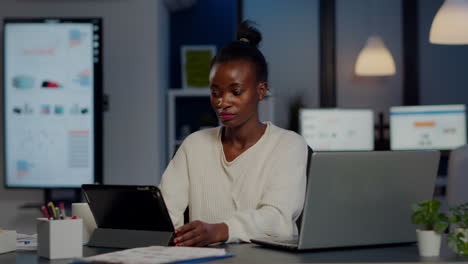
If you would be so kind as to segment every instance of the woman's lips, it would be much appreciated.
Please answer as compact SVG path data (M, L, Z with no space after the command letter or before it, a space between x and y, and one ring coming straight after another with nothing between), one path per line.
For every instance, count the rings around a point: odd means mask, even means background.
M235 116L234 114L228 113L220 113L219 115L221 119L221 120L226 121L233 119Z

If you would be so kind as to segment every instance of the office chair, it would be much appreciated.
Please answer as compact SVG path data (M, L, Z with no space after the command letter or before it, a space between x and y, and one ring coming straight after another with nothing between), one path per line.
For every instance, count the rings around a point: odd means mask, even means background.
M312 148L309 146L308 145L308 150L306 174L307 179L306 182L306 191L307 189L307 185L309 181L308 176L309 178L309 173L311 166L311 159L313 152ZM298 228L298 232L300 233L301 223L302 223L303 209L302 209L301 213L296 221L296 224Z
M465 145L452 151L449 157L448 167L447 186L446 192L447 194L447 202L449 206L455 206L468 201L468 145Z

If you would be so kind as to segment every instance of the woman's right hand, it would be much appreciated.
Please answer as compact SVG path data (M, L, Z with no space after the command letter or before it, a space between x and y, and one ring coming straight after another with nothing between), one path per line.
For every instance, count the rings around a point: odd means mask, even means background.
M223 242L227 240L229 235L228 231L228 227L225 223L221 223L211 224L196 220L188 223L179 228L175 231L176 237L174 240L174 244L177 246L196 246L200 247L219 242Z

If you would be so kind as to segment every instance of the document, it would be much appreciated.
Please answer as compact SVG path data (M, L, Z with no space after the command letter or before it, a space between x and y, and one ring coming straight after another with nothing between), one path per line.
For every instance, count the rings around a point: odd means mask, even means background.
M113 252L79 259L80 263L101 263L124 264L148 264L171 263L195 263L212 260L229 257L234 255L226 253L225 249L200 247L176 247L154 246L137 248L136 248Z
M28 250L33 251L37 250L37 234L28 235L26 234L22 234L18 233L17 235L16 244L16 249L19 250Z

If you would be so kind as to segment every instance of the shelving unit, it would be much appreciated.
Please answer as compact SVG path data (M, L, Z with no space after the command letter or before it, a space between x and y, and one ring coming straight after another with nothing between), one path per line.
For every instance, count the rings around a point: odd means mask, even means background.
M210 93L208 89L170 89L168 92L168 144L168 160L170 160L186 136L204 127L212 127L217 125L217 118L210 105Z

